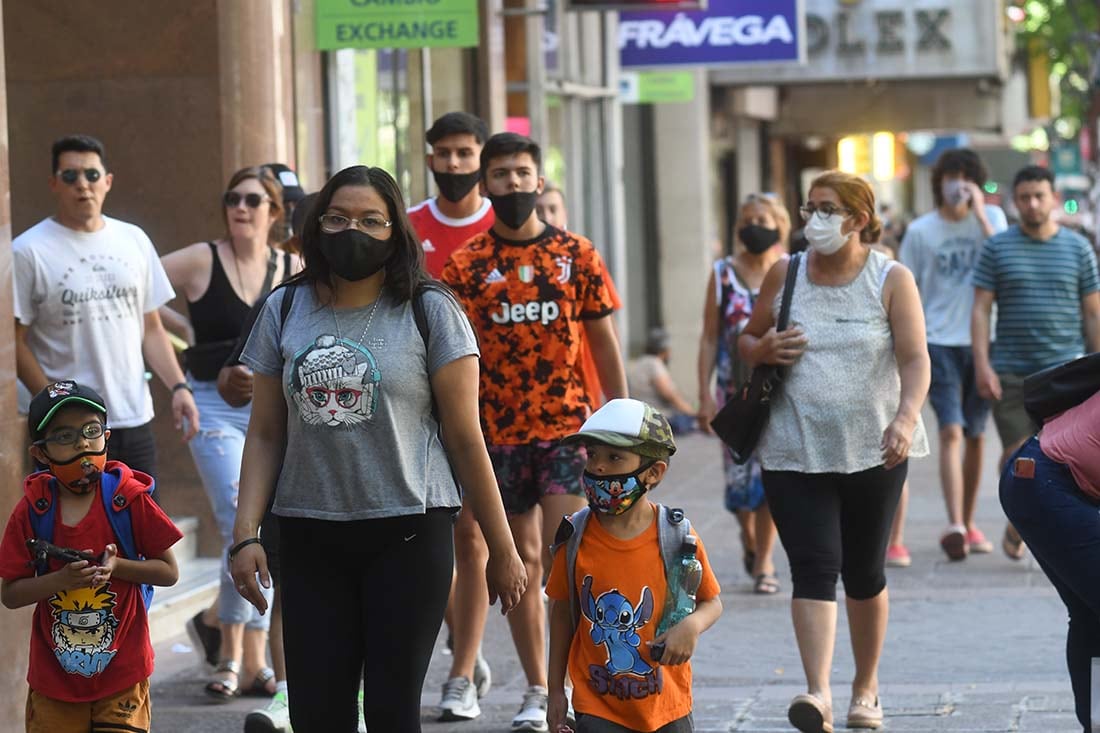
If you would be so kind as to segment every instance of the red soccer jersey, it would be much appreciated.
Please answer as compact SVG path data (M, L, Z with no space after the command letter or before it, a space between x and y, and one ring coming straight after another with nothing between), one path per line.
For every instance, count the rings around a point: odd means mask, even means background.
M152 674L154 657L150 640L147 614L139 586L114 577L103 585L60 592L36 604L32 625L28 679L29 687L44 696L67 702L89 702L109 697L148 678ZM139 552L148 557L159 557L183 536L147 493L140 492L130 505L134 541ZM56 507L53 544L77 550L91 549L94 554L102 553L107 544L119 544L108 521L98 488L87 515L71 528L61 521L60 507ZM10 581L35 575L26 540L35 537L28 513L32 510L26 498L20 498L8 521L0 547L0 577ZM152 481L144 474L132 474L122 463L110 462L106 468L124 470L123 481ZM50 476L44 472L27 477L28 494L33 491L32 482L49 482ZM64 564L50 559L49 572L59 570Z
M461 219L454 219L443 214L439 209L435 198L430 198L411 208L407 212L411 224L422 244L425 256L425 268L434 278L439 278L450 255L469 239L490 229L495 220L491 203L488 198L483 198L481 208L471 216Z
M584 237L548 226L538 238L527 242L511 242L499 238L491 231L477 236L451 256L441 278L454 290L479 334L481 351L481 414L483 431L489 444L511 445L558 439L578 430L592 409L578 365L585 320L608 316L612 311L612 299L603 277L602 259L590 242Z

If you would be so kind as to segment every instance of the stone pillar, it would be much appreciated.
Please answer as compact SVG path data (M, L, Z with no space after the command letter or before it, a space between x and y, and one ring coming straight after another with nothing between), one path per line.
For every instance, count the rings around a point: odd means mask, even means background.
M25 420L17 417L16 368L14 340L14 320L11 297L0 298L0 414L7 416L0 424L0 510L3 514L1 521L6 523L9 510L16 505L22 495L23 447L25 443ZM5 661L0 667L0 690L6 691L0 697L0 733L16 733L24 730L23 713L27 689L26 678L31 621L34 606L13 612L3 608L4 622L0 626L0 657ZM11 283L12 263L7 108L6 88L0 84L0 282ZM2 24L0 19L0 81L5 79Z
M658 233L660 252L659 274L662 320L671 337L671 371L674 379L686 395L694 395L696 390L696 357L702 326L702 312L706 281L712 257L712 243L716 236L711 192L713 184L709 152L710 130L709 89L705 70L695 70L695 98L691 103L654 105L655 185L657 189Z

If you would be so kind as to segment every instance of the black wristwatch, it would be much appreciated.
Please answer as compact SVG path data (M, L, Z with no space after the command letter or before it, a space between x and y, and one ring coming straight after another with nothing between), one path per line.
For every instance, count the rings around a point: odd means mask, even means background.
M171 392L174 393L180 390L186 390L193 394L193 388L188 382L184 381L176 384L171 388Z

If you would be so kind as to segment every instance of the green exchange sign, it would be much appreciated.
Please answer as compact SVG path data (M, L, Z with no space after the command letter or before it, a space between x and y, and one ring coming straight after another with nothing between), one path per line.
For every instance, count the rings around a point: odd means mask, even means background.
M344 48L414 48L437 47L473 47L478 45L478 0L316 0L317 45L320 50L331 50Z

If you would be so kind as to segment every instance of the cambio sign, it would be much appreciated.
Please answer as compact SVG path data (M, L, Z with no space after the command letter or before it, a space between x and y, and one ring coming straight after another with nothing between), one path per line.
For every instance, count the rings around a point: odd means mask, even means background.
M802 0L709 0L707 10L688 12L624 12L620 14L619 30L620 58L622 67L644 67L678 65L721 65L751 63L801 62L805 57Z

